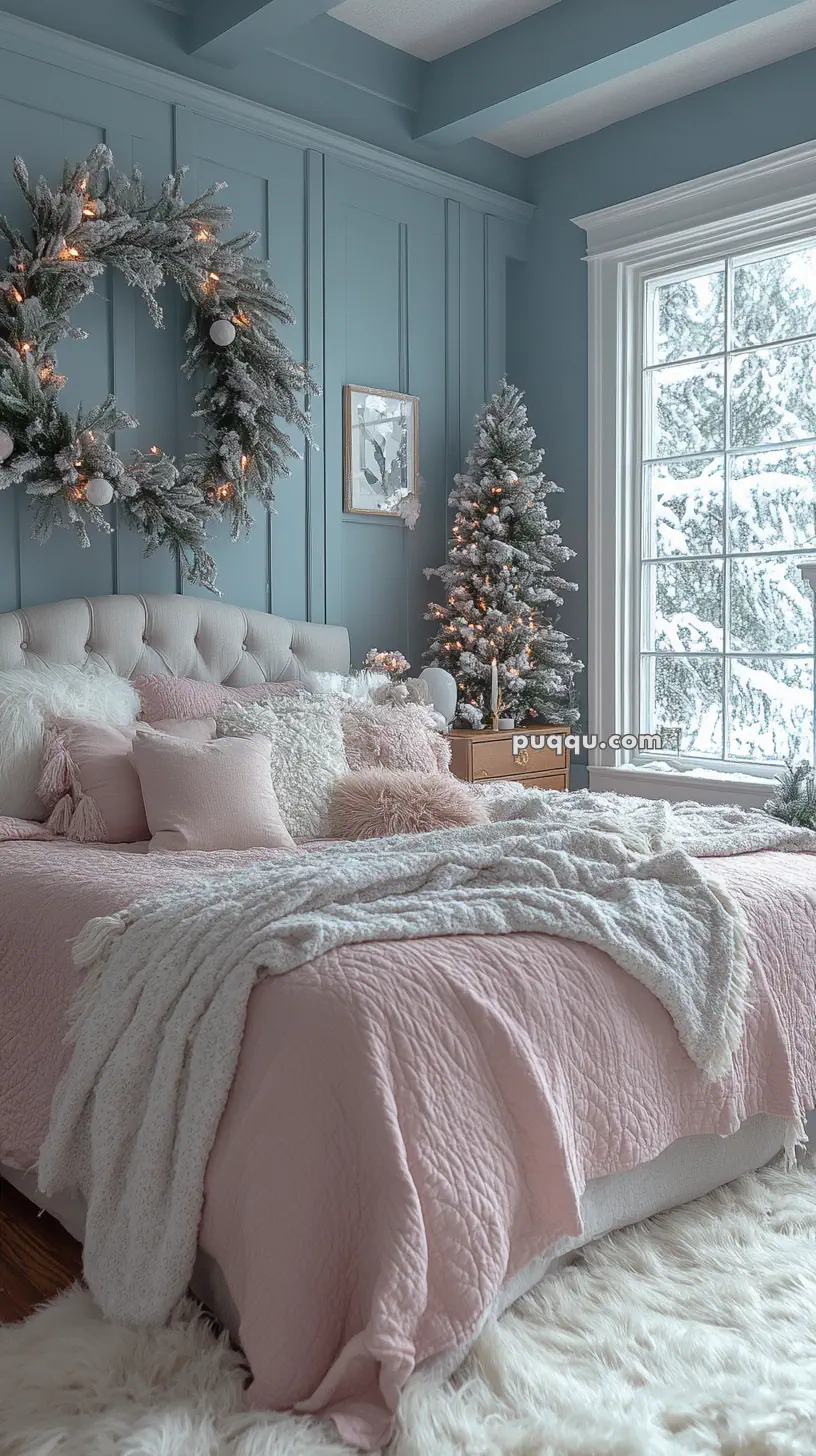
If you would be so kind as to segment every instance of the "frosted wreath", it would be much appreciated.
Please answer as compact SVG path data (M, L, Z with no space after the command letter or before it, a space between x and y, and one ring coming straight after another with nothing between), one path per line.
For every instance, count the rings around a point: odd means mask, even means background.
M231 209L212 200L226 184L215 184L189 204L180 195L185 168L168 176L157 201L149 201L138 169L128 178L114 170L111 150L101 144L80 164L65 167L60 187L53 192L43 178L32 188L23 160L15 158L14 176L31 210L33 225L30 240L0 216L0 230L12 247L0 280L0 490L20 484L35 503L33 535L46 541L56 525L73 527L83 547L90 544L88 527L113 530L101 508L112 501L146 540L146 553L166 544L177 551L186 578L214 589L215 564L207 549L207 522L228 512L234 538L251 526L249 499L255 497L271 510L276 479L289 473L289 460L300 457L278 419L311 437L307 395L319 392L305 365L298 364L276 334L276 325L295 321L290 305L269 278L265 264L247 254L258 235L247 231L228 241L221 236L231 221ZM70 323L71 310L94 290L94 279L108 267L117 268L143 295L156 327L163 323L155 292L170 278L192 307L183 372L190 377L202 366L208 373L195 399L201 448L179 464L156 446L124 463L108 439L113 433L137 425L110 394L99 406L69 414L57 402L65 378L58 373L53 350L64 337L88 337Z

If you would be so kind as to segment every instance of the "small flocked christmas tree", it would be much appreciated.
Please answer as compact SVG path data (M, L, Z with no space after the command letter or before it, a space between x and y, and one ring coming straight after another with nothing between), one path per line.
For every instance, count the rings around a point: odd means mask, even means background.
M562 605L563 593L577 587L560 576L558 568L575 555L558 536L559 521L549 519L545 498L560 489L540 472L543 451L536 449L521 392L505 380L477 418L475 442L467 459L467 473L457 476L449 502L456 511L447 564L425 573L440 576L446 589L446 602L431 605L427 618L436 623L436 634L426 654L430 662L453 673L459 689L458 720L472 728L490 724L492 665L495 658L502 714L518 723L528 715L550 723L573 724L578 716L572 693L573 677L583 667L570 654L568 637L553 624L552 611Z

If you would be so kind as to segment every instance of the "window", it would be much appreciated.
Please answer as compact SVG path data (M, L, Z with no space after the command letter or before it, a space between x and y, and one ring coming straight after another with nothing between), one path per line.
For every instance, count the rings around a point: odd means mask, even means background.
M574 219L586 231L589 290L588 732L600 740L588 756L591 787L638 793L762 804L781 761L790 755L816 759L814 739L814 601L798 567L816 555L816 142ZM606 746L614 734L661 734L663 752L626 751Z
M816 242L769 251L727 256L701 268L643 281L642 334L640 638L640 722L681 756L736 764L777 763L791 756L814 758L814 616L812 596L797 566L816 551Z

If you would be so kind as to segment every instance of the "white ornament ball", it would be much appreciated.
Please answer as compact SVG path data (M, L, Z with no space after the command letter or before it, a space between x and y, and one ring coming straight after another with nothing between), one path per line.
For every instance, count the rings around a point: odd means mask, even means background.
M6 430L0 428L0 461L5 461L13 453L14 445L13 439Z
M227 347L234 341L236 334L235 325L228 319L222 318L214 321L210 327L209 334L212 341L219 347Z
M113 488L109 481L103 477L97 477L88 481L85 491L85 498L91 504L98 507L108 504L113 498Z

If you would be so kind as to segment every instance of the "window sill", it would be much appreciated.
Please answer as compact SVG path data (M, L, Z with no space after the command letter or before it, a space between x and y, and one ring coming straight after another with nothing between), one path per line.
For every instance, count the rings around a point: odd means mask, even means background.
M746 808L763 807L773 791L774 781L764 777L735 777L732 783L721 777L708 777L694 773L671 773L639 767L633 769L609 766L589 766L590 787L594 791L609 791L646 798L666 799L672 801L692 800L705 804L734 804Z

